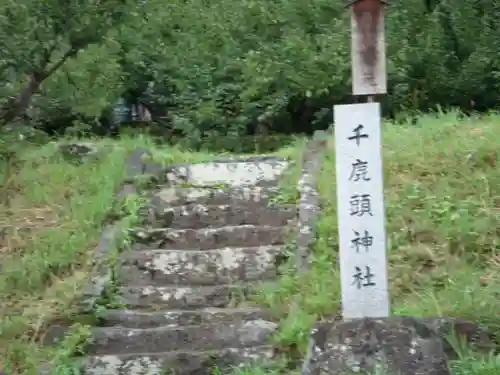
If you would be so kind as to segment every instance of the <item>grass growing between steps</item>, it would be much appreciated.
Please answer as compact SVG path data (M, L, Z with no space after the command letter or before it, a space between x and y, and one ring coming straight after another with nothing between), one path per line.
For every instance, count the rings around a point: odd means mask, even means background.
M474 118L463 118L458 112L421 116L417 125L384 123L383 136L384 174L389 262L390 288L393 314L419 316L451 316L460 317L485 325L500 340L500 181L499 155L500 135L498 131L500 115L492 114ZM275 343L291 357L300 358L304 356L310 327L318 319L339 315L340 291L337 252L338 248L335 177L334 142L332 138L323 163L319 184L323 210L318 226L318 236L312 256L312 269L307 274L297 275L293 267L293 259L285 269L278 287L267 291L259 299L284 321ZM500 373L500 357L480 359L465 351L460 360L452 364L455 375L491 375ZM301 308L292 315L287 316L289 306L297 297Z
M56 361L62 363L71 356L82 338L88 333L83 322L75 327L64 343L54 349L43 348L39 342L49 324L56 322L72 322L80 320L75 306L91 265L90 255L99 238L103 222L113 205L114 197L124 178L124 163L127 157L137 146L152 149L165 163L196 162L211 160L221 156L213 153L195 153L175 148L158 149L147 137L136 136L115 140L94 140L95 144L107 148L101 160L79 164L65 161L58 153L54 143L38 146L23 144L17 145L17 157L8 163L0 163L0 369L10 374L38 374L41 365Z
M283 157L289 159L291 164L284 173L280 181L279 192L275 200L275 203L280 204L296 204L299 198L299 192L297 188L297 183L300 177L303 161L303 155L307 142L307 138L297 138L295 142L290 146L281 149L276 152L276 156Z

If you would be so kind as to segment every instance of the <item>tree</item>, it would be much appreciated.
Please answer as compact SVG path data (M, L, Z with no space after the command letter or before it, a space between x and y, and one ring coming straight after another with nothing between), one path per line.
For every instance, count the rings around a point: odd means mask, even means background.
M43 82L60 69L65 63L94 44L102 42L108 35L109 31L123 24L129 15L136 7L131 0L2 0L0 4L0 80L7 83L0 91L0 123L8 123L25 113L34 94L38 92Z

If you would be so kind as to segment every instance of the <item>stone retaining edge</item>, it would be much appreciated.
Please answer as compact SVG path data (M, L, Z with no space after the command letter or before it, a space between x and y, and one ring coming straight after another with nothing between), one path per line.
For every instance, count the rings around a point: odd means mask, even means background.
M316 228L320 210L319 194L317 187L317 180L321 169L323 156L326 146L326 140L319 139L322 132L315 132L313 139L309 140L304 153L301 174L297 186L299 193L297 234L296 239L296 268L298 273L307 272L310 264L310 254L314 243L316 239Z
M120 233L123 229L120 224L120 219L112 223L104 225L98 244L93 250L93 256L94 268L89 275L89 279L83 289L83 293L79 305L81 313L92 313L97 303L103 296L106 289L113 281L113 269L109 262L116 254L117 248L117 243ZM125 160L125 181L118 193L115 196L115 201L119 201L135 195L138 193L134 184L134 180L138 177L145 174L159 174L163 171L160 166L146 160L144 160L144 156L151 154L149 150L145 148L139 147Z

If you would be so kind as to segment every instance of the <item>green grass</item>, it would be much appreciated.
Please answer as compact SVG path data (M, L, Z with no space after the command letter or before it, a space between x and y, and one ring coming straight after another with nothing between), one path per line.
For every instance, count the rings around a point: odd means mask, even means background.
M417 125L384 123L383 131L384 178L387 219L390 288L393 315L461 317L486 326L500 340L500 293L500 178L499 157L500 133L498 129L500 115L493 114L472 118L462 118L457 111L420 116ZM279 285L265 287L259 298L260 303L270 308L282 322L280 331L276 337L276 344L293 357L304 357L309 330L316 320L338 316L340 301L339 271L336 258L338 246L337 231L334 140L330 139L319 179L319 187L323 209L318 225L318 237L312 256L312 269L304 275L296 275L293 258L285 269ZM469 353L464 353L459 361L452 363L455 375L491 375L500 373L500 361L498 357L480 359ZM298 301L298 310L288 315L292 301Z
M299 192L297 188L297 181L299 180L302 167L302 161L303 153L306 147L307 139L303 138L297 138L295 142L289 146L283 148L274 153L274 155L290 159L291 164L284 173L284 174L281 178L278 196L274 199L274 203L283 204L295 204L299 198Z

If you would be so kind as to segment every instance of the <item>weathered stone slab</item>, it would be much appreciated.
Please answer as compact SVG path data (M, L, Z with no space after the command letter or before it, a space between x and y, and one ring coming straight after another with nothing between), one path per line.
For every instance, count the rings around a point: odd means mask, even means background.
M446 341L450 339L466 339L470 344L471 338L489 340L482 330L473 323L444 318L432 318L392 317L375 319L359 319L346 322L321 322L312 330L309 345L308 352L301 371L301 375L311 375L344 373L348 374L364 372L373 373L379 369L388 374L409 375L451 375L447 361L454 356L453 349Z
M138 353L159 353L180 350L218 350L226 347L241 348L252 346L266 345L277 327L276 323L263 320L252 320L211 325L203 325L168 327L160 327L144 329L139 329L116 327L96 328L92 329L94 341L88 348L88 354L95 355Z
M195 204L174 207L163 212L156 212L154 218L153 227L170 227L176 229L198 229L210 227L212 228L225 226L248 225L284 226L296 217L297 209L295 205L281 206L276 205L267 207L259 205L248 207L229 205L223 205L207 206Z
M103 153L103 147L99 147L97 144L90 142L76 142L72 143L62 143L57 145L57 149L62 155L65 160L70 161L82 161L96 159Z
M262 246L260 247L236 248L227 248L201 251L189 250L155 250L135 252L129 252L124 255L120 269L121 282L126 285L147 285L154 284L158 286L163 285L210 285L218 283L230 283L236 281L250 281L270 279L276 277L276 258L281 252L281 246Z
M199 204L208 205L238 204L255 203L267 204L270 198L274 196L279 190L276 186L272 187L254 186L245 186L241 187L217 188L195 188L167 187L162 189L157 193L153 195L151 202L152 206L162 211L173 206L183 205L195 202Z
M85 375L163 375L175 372L175 375L212 375L215 368L222 370L222 373L229 373L231 368L235 366L249 365L256 363L268 362L272 358L274 351L271 346L261 346L249 348L228 348L217 351L207 351L203 352L195 351L181 351L157 354L137 354L96 356L88 357Z
M171 167L167 175L168 180L173 184L181 182L193 185L203 186L218 185L222 184L234 186L251 185L258 185L259 183L278 180L289 164L287 160L280 158L269 157L252 160L248 159L218 161L188 165L184 166Z
M225 247L235 247L246 246L250 247L266 245L280 245L286 243L288 232L286 227L246 225L228 226L216 228L192 229L184 229L178 230L166 228L146 229L137 229L132 232L134 243L131 250L141 250L168 249L186 250L190 249L201 250L207 250Z
M209 307L227 307L233 305L243 297L255 291L255 287L248 285L240 287L226 284L226 285L187 287L165 286L163 287L151 285L147 286L135 286L121 287L120 291L125 303L128 308L139 308L156 311L167 309L193 309Z
M168 310L157 312L152 312L132 310L108 310L101 314L101 322L100 326L115 326L131 328L149 328L159 326L180 326L202 324L215 324L262 319L272 321L270 312L258 308L247 307L243 308L207 308L195 310Z

